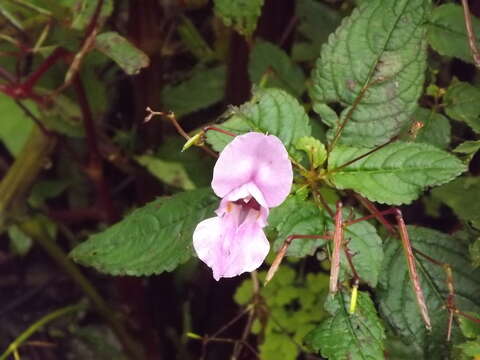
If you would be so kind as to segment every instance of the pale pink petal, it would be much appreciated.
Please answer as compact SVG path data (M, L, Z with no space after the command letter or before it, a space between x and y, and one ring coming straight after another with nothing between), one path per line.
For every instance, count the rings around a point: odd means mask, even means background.
M277 137L253 132L245 134L238 136L227 145L220 155L215 166L212 183L212 188L217 195L223 198L239 188L250 183L255 185L265 200L265 206L274 207L282 203L289 194L293 179L292 167L285 147ZM250 195L255 196L250 191Z
M241 206L233 204L232 210L226 213L221 217L216 217L205 220L198 224L193 235L193 244L198 257L210 267L212 268L214 278L218 280L222 277L231 277L236 276L245 272L252 271L260 266L268 253L270 245L264 234L262 228L258 223L259 211L248 209L246 210ZM246 217L242 212L247 211Z

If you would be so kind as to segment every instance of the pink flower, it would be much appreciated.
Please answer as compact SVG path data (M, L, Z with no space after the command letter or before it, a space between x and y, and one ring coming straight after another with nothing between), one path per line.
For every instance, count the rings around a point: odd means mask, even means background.
M216 195L222 198L219 207L216 211L217 216L203 221L198 224L193 235L193 244L198 257L212 269L214 278L218 280L222 277L233 277L245 272L253 271L261 265L269 251L270 245L262 229L267 225L267 219L270 208L280 205L288 195L291 188L293 177L292 167L285 147L276 136L252 132L237 137L222 151L214 168L212 187Z

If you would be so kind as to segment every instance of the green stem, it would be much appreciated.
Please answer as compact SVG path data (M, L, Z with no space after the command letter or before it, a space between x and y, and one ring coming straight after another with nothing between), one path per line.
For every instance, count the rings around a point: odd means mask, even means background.
M85 308L85 304L76 304L78 305L73 305L62 308L55 311L46 315L30 326L14 340L0 357L0 360L6 360L8 356L14 352L30 337L41 328L48 323L66 314L76 312Z
M45 160L50 154L53 149L56 142L56 137L45 134L38 126L34 126L30 133L26 143L0 184L0 230L8 220L6 219L12 215L12 209L22 202L28 191L33 184L45 164Z
M108 323L123 345L124 349L132 359L143 359L143 354L142 350L137 343L133 340L115 314L89 281L81 272L77 266L69 259L67 255L56 243L50 236L43 223L39 222L31 218L17 225L21 230L40 244L50 257L54 259L57 263L72 279L83 291L93 304L97 311Z

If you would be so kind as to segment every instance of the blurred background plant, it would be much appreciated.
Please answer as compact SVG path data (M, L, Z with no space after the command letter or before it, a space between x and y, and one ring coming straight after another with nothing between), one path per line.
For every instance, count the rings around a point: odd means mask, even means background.
M318 359L316 345L306 346L302 339L327 316L322 305L328 291L328 261L324 255L287 261L269 286L259 290L265 306L256 306L251 336L243 331L253 309L248 307L255 292L255 280L231 279L214 282L208 269L192 258L174 272L146 277L110 276L76 265L67 255L75 246L153 199L152 211L169 195L210 185L213 159L196 147L180 153L183 142L168 117L156 117L145 123L146 108L173 113L187 133L227 118L234 108L250 99L252 87L277 87L300 100L308 112L313 106L306 93L313 80L309 79L323 43L362 0L213 0L1 0L0 5L0 269L0 348L4 358L43 359L195 359L201 356L210 359L242 358L283 359ZM468 42L461 5L441 0L429 16L428 42L435 51L429 50L427 81L413 119L422 123L414 137L444 149L451 147L469 164L469 174L430 192L404 210L408 222L428 226L448 233L463 228L474 264L480 264L480 242L470 240L478 237L480 192L479 173L480 89ZM464 319L460 325L465 341L453 349L460 360L480 355L478 327ZM407 359L422 353L417 346L407 347L390 328L386 355L392 359ZM312 135L324 141L327 128L313 112L309 112ZM257 356L232 341L249 339ZM228 324L220 339L206 338L202 334L214 334ZM325 189L325 196L331 203L339 196ZM197 210L208 212L217 206L210 202ZM474 31L480 37L480 20L473 18ZM314 253L319 244L301 251L303 256ZM472 12L480 16L480 5L471 1ZM229 129L241 130L232 117ZM167 267L163 270L171 270L188 256ZM298 224L288 230L306 231ZM222 147L212 139L213 148ZM246 305L247 313L238 309ZM259 272L261 282L266 274Z

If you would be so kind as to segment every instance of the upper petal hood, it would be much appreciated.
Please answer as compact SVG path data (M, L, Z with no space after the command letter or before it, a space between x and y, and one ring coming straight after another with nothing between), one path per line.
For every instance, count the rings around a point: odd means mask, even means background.
M230 143L225 148L221 153L214 168L212 187L215 193L220 197L224 197L236 189L251 182L261 191L267 207L275 207L282 203L290 191L293 179L292 167L285 147L277 137L254 132L238 136Z

